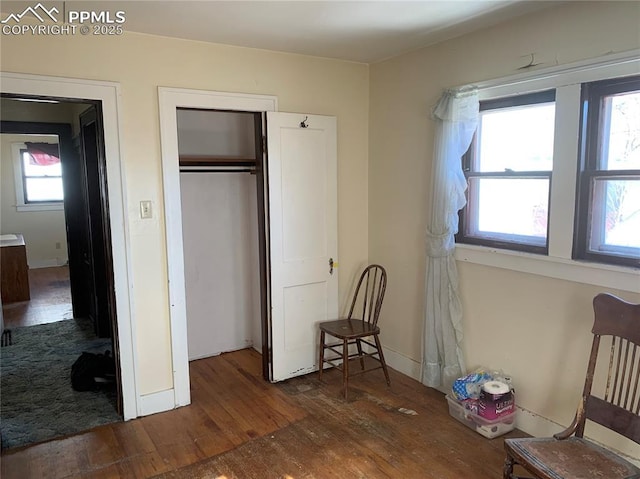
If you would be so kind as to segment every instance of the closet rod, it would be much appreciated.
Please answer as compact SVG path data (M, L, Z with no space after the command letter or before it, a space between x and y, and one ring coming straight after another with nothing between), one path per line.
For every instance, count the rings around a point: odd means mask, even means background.
M255 168L247 167L180 167L180 173L226 173L245 172L254 174L257 170Z

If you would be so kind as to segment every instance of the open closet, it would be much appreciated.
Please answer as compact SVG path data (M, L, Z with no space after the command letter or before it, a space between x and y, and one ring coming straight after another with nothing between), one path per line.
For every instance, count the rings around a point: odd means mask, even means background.
M177 407L191 403L189 371L189 360L250 346L262 353L262 377L268 381L280 381L318 370L318 323L338 316L337 169L337 117L277 111L277 98L272 96L158 87L159 101L169 288L174 390L173 400Z
M262 117L261 113L177 108L177 115L179 164L188 347L188 357L190 361L252 346L261 353L263 341L261 314L261 234L263 212L259 212L263 193L258 172L262 164Z

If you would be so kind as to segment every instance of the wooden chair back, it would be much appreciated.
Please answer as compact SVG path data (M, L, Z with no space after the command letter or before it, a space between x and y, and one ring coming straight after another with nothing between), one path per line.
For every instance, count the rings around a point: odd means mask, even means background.
M353 318L363 320L375 327L377 324L386 289L387 279L386 269L378 264L372 264L365 269L359 278L348 315L348 320Z
M576 437L583 437L586 419L593 421L622 435L640 444L640 391L638 386L640 375L640 304L632 304L610 294L603 293L596 296L593 301L595 319L592 331L594 335L586 379L581 403L574 421ZM596 395L591 391L601 342L606 346L610 343L606 384L603 394Z

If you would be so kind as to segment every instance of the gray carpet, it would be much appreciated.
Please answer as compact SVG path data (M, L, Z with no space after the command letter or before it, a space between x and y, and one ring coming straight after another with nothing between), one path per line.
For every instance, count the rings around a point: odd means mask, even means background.
M53 323L12 329L12 345L0 348L0 429L2 449L12 448L78 432L120 420L116 410L116 396L115 387L104 388L100 391L77 392L72 389L70 378L71 367L83 351L102 353L107 349L111 350L110 339L96 339L89 320L72 319Z

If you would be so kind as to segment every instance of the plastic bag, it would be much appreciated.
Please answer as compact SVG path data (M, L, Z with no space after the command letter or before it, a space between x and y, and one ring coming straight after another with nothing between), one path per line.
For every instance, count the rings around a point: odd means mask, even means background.
M492 376L485 368L479 368L469 374L455 380L452 387L452 391L456 399L460 401L463 401L471 399L478 399L483 384L488 381L492 380Z

